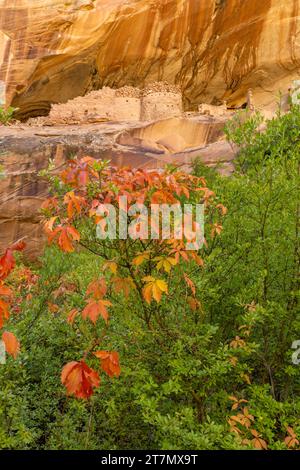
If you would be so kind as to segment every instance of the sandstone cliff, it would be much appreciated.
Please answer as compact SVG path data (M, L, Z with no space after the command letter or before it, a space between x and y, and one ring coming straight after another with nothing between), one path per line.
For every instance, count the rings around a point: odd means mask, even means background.
M0 0L0 99L21 109L20 114L25 117L48 113L51 103L62 102L103 86L119 87L125 85L142 86L156 80L165 80L178 85L183 89L186 108L194 109L202 102L218 104L225 100L232 106L242 105L245 101L247 89L252 88L257 105L267 105L276 99L279 88L286 92L292 80L299 76L300 44L299 0L79 0Z
M25 125L0 126L0 165L4 171L4 178L0 178L0 253L10 244L25 236L27 245L26 255L33 258L41 252L44 241L40 218L39 209L48 192L47 186L42 178L38 176L39 171L47 167L50 159L60 168L70 156L76 155L81 156L90 155L96 158L110 159L113 165L152 168L164 167L167 163L177 163L188 171L192 160L198 156L208 166L217 167L225 174L232 172L234 152L230 145L222 139L224 121L207 116L192 116L188 118L172 118L152 123L139 122L131 123L98 123L94 124L38 127Z

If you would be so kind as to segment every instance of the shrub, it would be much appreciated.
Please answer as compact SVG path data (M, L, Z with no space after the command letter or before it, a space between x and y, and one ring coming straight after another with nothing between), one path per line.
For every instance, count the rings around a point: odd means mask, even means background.
M150 177L144 171L117 170L104 163L89 159L72 161L61 177L50 168L50 180L54 193L43 209L47 230L52 246L47 248L41 266L29 271L22 266L10 276L9 282L19 289L18 314L11 317L10 322L22 344L22 351L15 362L11 360L1 367L0 436L2 448L75 449L285 449L299 448L300 422L300 367L292 363L292 342L300 338L299 303L299 108L294 107L290 113L269 121L262 130L262 119L257 115L249 121L231 122L227 129L228 138L240 148L234 176L225 179L196 161L193 178L179 173L172 168ZM163 189L161 196L178 200L181 204L188 200L194 205L206 197L206 246L187 255L159 239L145 244L142 240L98 240L94 226L103 219L96 213L97 202L104 200L115 205L120 192L130 194L134 203L143 191L145 204L150 204L159 189ZM99 374L101 385L94 388L95 380L89 381L86 390L80 386L66 394L59 377L63 364L84 359L88 367ZM111 303L100 309L84 311L89 304L104 300ZM117 361L110 360L109 352L119 352L121 371ZM88 400L77 399L85 390ZM156 280L163 282L154 287Z
M0 106L0 123L7 125L11 122L17 109L12 107L4 108Z

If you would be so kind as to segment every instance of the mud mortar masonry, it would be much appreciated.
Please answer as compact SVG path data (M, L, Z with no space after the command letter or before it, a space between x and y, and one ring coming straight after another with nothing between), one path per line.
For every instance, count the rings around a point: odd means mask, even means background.
M164 82L158 82L150 85L143 90L129 86L125 86L118 89L113 89L109 87L105 87L99 90L91 92L84 96L77 97L63 104L55 104L51 106L49 116L44 118L30 119L27 124L75 124L91 122L120 121L148 121L181 116L183 112L182 95L180 88Z

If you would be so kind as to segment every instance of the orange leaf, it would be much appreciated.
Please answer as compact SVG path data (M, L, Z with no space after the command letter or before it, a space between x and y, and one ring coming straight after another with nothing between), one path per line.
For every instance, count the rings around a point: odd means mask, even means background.
M54 225L55 221L59 218L57 216L53 216L55 217L52 217L44 223L44 229L47 234L49 234L54 231L53 230Z
M13 255L13 251L11 249L7 249L4 254L0 259L0 280L4 280L10 273L15 266L15 260Z
M48 302L48 305L47 303L49 311L54 314L55 312L56 314L59 310L59 309L58 305L50 302Z
M93 393L93 388L100 386L100 379L98 373L94 370L88 367L84 361L77 362L73 361L64 366L61 375L61 380L62 384L66 387L68 395L74 395L78 398L88 399Z
M146 284L143 289L143 295L147 303L151 303L152 297L158 303L160 302L162 295L163 292L167 294L168 292L168 286L166 282L164 280L156 279L150 276L148 276L143 279L146 283Z
M289 449L292 448L293 448L299 445L299 441L295 432L292 427L288 426L287 431L289 435L284 440L285 443Z
M229 398L228 396L229 400L236 402L238 402L238 399L234 396L229 396Z
M117 293L123 292L124 296L128 299L131 290L136 288L134 283L133 280L129 277L124 278L116 277L112 279L112 281L113 285L116 292Z
M109 315L106 307L113 305L107 300L100 299L102 300L95 301L91 300L87 305L83 311L81 316L85 319L88 318L95 324L97 321L100 315L101 315L105 322L108 323Z
M76 196L74 192L75 191L71 191L67 193L66 194L64 198L64 203L67 204L67 209L68 217L71 219L76 213L79 214L81 213L81 209L82 207L85 203L84 197Z
M211 236L212 237L213 237L217 234L218 235L220 235L223 229L222 225L218 223L216 223L212 225Z
M72 309L69 313L67 317L67 322L72 325L74 323L75 319L78 314L78 310L76 309Z
M11 289L4 285L0 283L0 295L7 297L11 297L13 293Z
M204 266L204 262L202 258L201 259L199 255L198 257L198 254L194 251L189 251L189 254L190 258L194 260L198 266L202 266L202 267Z
M294 438L296 438L296 436L295 432L292 427L288 426L287 431L290 436Z
M195 312L197 310L201 307L201 304L196 298L192 297L188 297L187 301L188 301L189 306L191 309L191 310Z
M2 328L5 322L9 317L9 306L6 302L1 299L0 300L0 328Z
M2 334L2 339L5 345L5 348L8 354L10 354L15 360L20 350L20 344L14 334L6 331Z
M107 287L105 278L101 278L99 279L91 282L88 286L87 291L87 295L91 297L96 300L102 299L106 294L107 291Z
M295 438L289 436L285 438L284 441L288 448L293 448L297 446L298 444L299 446L299 440Z
M228 209L222 204L217 204L216 208L217 206L218 210L219 208L222 215L226 215L228 211Z
M234 349L243 348L244 348L246 344L245 341L238 336L236 336L235 339L230 342L230 347Z
M187 285L188 285L192 292L193 296L197 295L196 294L196 290L195 285L192 280L188 277L186 273L184 273L184 278Z
M141 265L144 261L149 260L150 256L151 253L149 251L145 251L145 252L140 254L135 258L133 260L133 265L137 266Z
M111 377L116 376L118 378L121 372L119 361L119 355L117 352L99 351L98 351L94 353L94 355L101 360L101 366L104 372L105 372Z
M266 441L259 437L256 437L251 441L254 447L255 448L259 450L267 450L268 448Z
M116 262L114 261L108 261L104 263L103 267L103 271L107 270L105 269L110 269L110 270L112 274L116 274L118 270L118 266Z
M236 366L238 362L238 358L235 356L231 356L229 359L229 361L232 365L233 367L237 367Z
M51 234L48 234L48 238L50 243L58 236L58 240L57 242L62 251L69 252L73 252L74 250L73 242L75 241L79 241L80 239L80 235L76 229L74 227L70 226L57 226Z

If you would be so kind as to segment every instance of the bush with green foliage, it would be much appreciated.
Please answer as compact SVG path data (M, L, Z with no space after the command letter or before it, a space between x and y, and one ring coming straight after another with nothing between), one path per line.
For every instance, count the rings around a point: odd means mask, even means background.
M46 250L41 266L31 268L39 277L28 293L28 282L19 292L21 312L10 322L22 345L22 352L16 362L9 360L0 369L0 447L12 449L230 449L266 448L277 450L299 448L300 426L300 366L292 363L292 342L300 338L299 281L300 252L299 219L300 109L294 106L292 111L268 122L262 131L262 119L257 115L242 123L243 119L236 119L227 126L227 139L240 147L234 175L226 178L196 162L194 169L196 175L205 177L209 186L216 193L216 201L225 205L228 210L221 235L213 238L201 254L205 264L204 268L188 262L185 267L186 273L195 285L200 301L190 309L185 298L189 287L176 274L170 290L159 306L159 315L154 314L149 324L136 314L133 300L122 296L112 307L109 335L105 339L108 348L119 350L123 372L117 380L103 377L101 386L87 402L66 396L59 377L61 367L68 361L83 354L83 325L70 327L66 320L69 310L82 307L85 290L99 269L99 258L90 252L62 253L54 246ZM20 284L20 274L16 273L10 282Z

